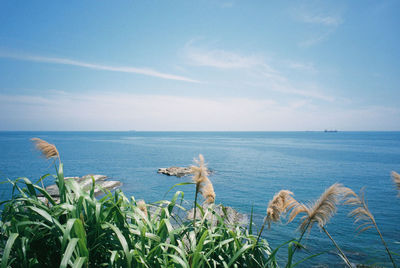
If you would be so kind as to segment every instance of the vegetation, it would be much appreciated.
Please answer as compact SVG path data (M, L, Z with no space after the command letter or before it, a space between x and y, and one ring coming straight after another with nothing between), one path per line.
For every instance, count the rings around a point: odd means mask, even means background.
M180 191L176 192L170 201L165 200L147 204L142 200L126 197L120 189L112 193L103 188L104 195L100 198L94 197L95 181L89 192L84 191L74 180L64 180L63 165L56 147L40 139L33 139L37 149L48 159L55 159L56 175L52 176L59 190L59 200L54 199L43 186L42 181L52 175L43 176L37 183L33 183L27 178L20 178L14 181L8 180L12 187L12 199L2 202L3 208L0 225L0 238L1 268L10 267L278 267L276 256L279 249L287 245L288 253L285 267L293 267L320 254L311 255L293 264L293 258L297 249L302 247L300 243L305 232L310 231L315 222L326 233L338 250L338 254L348 266L352 267L346 256L325 228L325 223L336 213L337 205L342 202L358 206L350 215L363 220L367 219L378 232L395 267L395 263L372 215L369 211L363 197L361 199L350 189L336 183L326 190L316 202L309 206L296 202L291 191L283 190L275 195L268 205L265 221L258 233L253 234L253 223L251 215L248 228L226 222L227 215L222 215L216 212L214 203L215 193L202 155L192 167L193 183L196 187L193 218L187 219L187 210L181 205L185 194ZM290 212L288 223L301 213L305 214L300 222L300 235L298 239L287 241L273 251L261 236L267 222L270 228L272 223L279 221L282 215ZM197 202L199 192L205 201L201 207ZM396 184L398 177L396 172L393 177Z

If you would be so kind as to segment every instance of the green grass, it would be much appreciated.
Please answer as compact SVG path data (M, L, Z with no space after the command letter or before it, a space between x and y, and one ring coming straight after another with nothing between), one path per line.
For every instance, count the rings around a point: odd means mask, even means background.
M224 218L215 213L212 205L202 212L202 217L193 221L180 216L187 213L181 205L184 196L183 192L177 191L171 200L164 200L147 205L148 215L139 209L134 197L128 198L119 189L112 193L106 190L101 198L94 197L94 180L91 191L83 192L74 180L64 180L63 165L60 164L54 177L60 192L60 199L58 203L48 194L44 188L26 178L20 178L15 181L9 181L13 189L12 198L4 202L0 225L0 233L1 267L276 267L276 250L272 251L265 239L258 239L257 234L253 235L250 228L237 225L226 225ZM216 214L217 224L207 221L208 213ZM37 198L40 193L45 198Z

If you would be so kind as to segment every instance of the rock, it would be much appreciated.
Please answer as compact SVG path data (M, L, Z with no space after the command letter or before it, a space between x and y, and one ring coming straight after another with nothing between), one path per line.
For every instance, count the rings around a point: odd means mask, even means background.
M159 168L157 172L161 174L164 174L170 176L182 177L184 176L191 175L191 171L190 167L181 167L171 166L173 167L165 168ZM213 173L211 170L207 170L208 176L212 174Z
M103 175L85 175L87 176L79 177L66 177L63 179L68 180L74 180L80 185L81 189L88 192L91 188L93 182L92 179L93 178L95 182L95 185L100 187L96 187L94 191L95 195L101 194L102 192L100 188L106 189L111 191L121 186L122 184L121 182L117 181L107 181L108 177ZM54 184L46 187L46 191L53 197L58 199L59 195L58 185ZM39 197L43 197L43 195L38 195Z
M174 167L164 168L160 168L158 169L158 173L164 174L170 176L182 177L191 174L191 169L188 167L178 167L172 166Z

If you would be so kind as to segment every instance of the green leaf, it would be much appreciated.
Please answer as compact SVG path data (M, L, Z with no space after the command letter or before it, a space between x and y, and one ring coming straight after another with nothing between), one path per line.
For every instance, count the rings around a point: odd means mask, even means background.
M130 253L128 244L125 238L119 228L107 222L106 221L105 225L112 229L117 236L118 239L122 247L126 257L127 263L127 267L131 267L132 256Z
M56 203L49 193L44 189L41 187L37 185L33 185L33 187L39 191L53 206L57 204Z
M178 186L191 185L196 184L193 182L181 182L183 183L178 183L174 185L165 193L163 198L165 198L168 193L173 189Z
M202 254L202 250L204 243L204 242L208 235L209 230L206 230L203 234L198 242L198 244L195 251L193 255L193 258L192 267L197 267L198 262Z
M251 244L247 244L245 245L237 252L235 254L231 259L228 264L228 267L230 267L236 260L238 258L245 252L251 248L252 246Z
M18 234L16 233L11 233L9 238L8 239L4 250L2 259L1 268L6 268L8 264L8 261L11 250L13 245L15 241L18 236Z
M34 211L40 215L45 219L50 222L55 224L61 232L63 229L60 223L47 212L45 210L35 207L29 206L26 208L28 208Z
M175 255L171 254L167 254L167 256L168 256L174 260L175 262L179 264L183 267L189 267L189 264L186 262L181 258Z
M72 267L73 268L81 268L85 262L86 261L86 257L80 257L76 259Z
M330 251L325 251L320 253L314 254L312 255L302 259L291 266L292 267L294 267L300 264L305 261L318 256L325 253L329 252Z
M63 255L63 257L60 264L60 268L66 268L68 264L68 263L71 259L73 253L75 249L76 245L78 242L79 238L74 238L72 239L71 239Z
M249 226L249 234L252 234L253 220L253 212L254 204L253 202L251 209L250 221Z

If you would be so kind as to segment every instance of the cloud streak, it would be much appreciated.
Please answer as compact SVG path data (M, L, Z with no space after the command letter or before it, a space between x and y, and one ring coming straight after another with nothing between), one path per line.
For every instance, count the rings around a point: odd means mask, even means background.
M295 20L308 24L313 25L313 31L310 37L305 40L300 42L298 46L305 47L309 47L317 44L327 40L330 35L335 31L337 27L344 23L343 14L343 9L340 5L330 6L328 2L322 1L311 4L311 3L306 4L298 5L292 8L292 15Z
M72 59L56 57L48 57L35 55L17 54L0 52L0 58L6 58L24 61L28 61L46 63L59 64L64 65L68 65L90 69L97 70L117 72L137 74L145 75L159 78L164 79L195 83L199 83L199 81L186 77L177 75L159 72L155 70L148 68L140 68L125 66L112 66L86 62Z
M342 24L343 20L340 16L334 16L314 15L304 14L301 16L301 20L306 23L321 24L327 26L335 26L335 27L341 24Z
M233 69L250 68L262 64L262 61L258 57L252 56L243 56L236 53L231 52L224 50L209 50L192 47L186 46L185 50L185 54L190 64L198 66L203 66L219 68L224 69Z
M192 40L185 45L184 54L190 65L205 67L211 67L217 69L233 71L247 71L239 73L241 77L245 77L253 80L246 84L290 95L295 95L332 102L336 99L332 96L327 95L315 88L309 89L301 87L287 76L281 72L274 66L270 64L261 56L247 55L243 55L229 51L220 49L209 49L196 46L193 45L194 41ZM317 71L311 62L307 64L289 61L283 61L286 67L299 71L306 71L316 73Z

